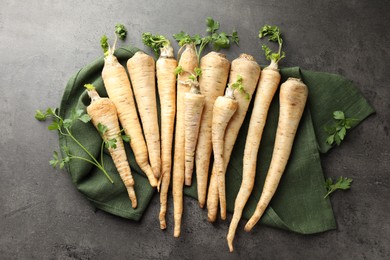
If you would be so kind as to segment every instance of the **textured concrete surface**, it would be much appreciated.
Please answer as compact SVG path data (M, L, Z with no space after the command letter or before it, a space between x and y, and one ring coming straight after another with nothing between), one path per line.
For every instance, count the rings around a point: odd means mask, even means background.
M201 3L197 1L83 1L28 1L0 0L0 51L1 55L0 88L0 259L211 259L256 259L390 259L390 149L389 125L390 113L390 80L388 74L390 37L388 33L390 5L389 1L353 1L349 0L305 1L272 0L268 1L245 0L218 0ZM283 66L300 66L307 69L338 73L352 80L377 111L376 115L370 117L348 135L343 145L321 158L326 176L346 175L354 179L351 191L335 193L331 199L338 226L337 230L316 235L303 236L261 226L249 234L243 232L241 223L235 244L236 252L229 254L225 239L229 221L210 225L206 220L206 211L200 210L194 200L186 198L185 203L182 236L178 239L173 238L173 219L171 206L168 215L168 231L159 231L157 219L159 202L156 195L141 222L137 223L94 210L83 196L77 192L66 172L52 169L48 164L52 151L59 148L56 135L47 131L45 124L38 123L33 117L35 109L58 106L66 82L78 69L100 55L99 37L110 31L114 23L121 22L129 28L129 36L127 42L141 47L140 34L145 31L170 35L183 29L193 33L204 31L204 18L211 15L228 30L235 27L241 36L240 48L234 47L227 53L230 60L242 52L253 54L260 63L265 63L257 36L258 29L265 23L276 24L283 28L287 58L281 62Z

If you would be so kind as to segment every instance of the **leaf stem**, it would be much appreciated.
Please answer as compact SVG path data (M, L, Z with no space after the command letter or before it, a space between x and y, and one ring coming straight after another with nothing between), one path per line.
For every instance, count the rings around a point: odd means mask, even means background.
M330 189L326 194L324 197L324 199L328 197L334 190L335 189Z
M100 155L102 168L104 168L104 164L103 155L104 143L106 142L102 141L100 152Z
M70 138L84 150L90 157L95 163L100 165L98 161L96 159L82 144L73 136L68 128L65 128L65 129L69 135Z
M88 162L89 163L90 163L95 166L102 171L109 180L111 183L115 183L114 182L102 165L98 163L96 163L90 160L83 157L72 155L70 155L69 158L72 159L77 159Z
M195 48L197 57L198 59L198 65L200 62L200 56L203 50L208 43L208 41L202 41L201 45L200 46L198 51L197 48Z

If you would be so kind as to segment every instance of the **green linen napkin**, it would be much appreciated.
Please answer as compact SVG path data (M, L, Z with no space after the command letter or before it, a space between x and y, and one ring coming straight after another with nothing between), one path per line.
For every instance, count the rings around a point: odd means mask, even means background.
M335 222L329 198L323 199L325 192L324 177L321 166L320 152L327 152L331 147L325 143L327 136L324 127L333 123L332 113L336 110L343 110L348 117L357 118L356 124L375 112L349 80L337 75L303 70L296 67L281 69L282 83L289 77L299 77L309 86L309 99L296 136L290 159L277 191L270 205L261 220L263 224L303 234L316 233L336 228ZM135 189L138 201L137 209L132 209L126 190L108 153L103 155L106 168L114 180L114 184L110 183L103 174L95 167L82 161L73 160L66 166L77 189L96 207L112 214L134 220L139 220L156 191L150 186L146 177L137 165L130 148L126 144L126 150L136 184ZM104 63L103 58L99 58L83 68L70 79L65 89L59 110L60 115L64 118L69 117L72 109L86 109L90 101L83 86L87 83L93 83L100 95L107 96L101 77L101 73ZM257 171L254 189L242 216L247 219L252 215L260 195L271 158L278 118L279 101L277 92L271 105L258 156ZM228 168L226 178L227 200L227 211L233 212L235 198L241 184L242 172L242 157L244 149L247 130L252 109L251 105L234 148ZM100 136L91 123L77 122L72 128L73 134L98 158L101 142ZM123 65L139 49L129 47L118 49L115 54ZM60 136L60 146L66 145L74 153L85 155L83 151L68 138ZM184 189L186 195L196 198L196 179L194 174L193 185Z

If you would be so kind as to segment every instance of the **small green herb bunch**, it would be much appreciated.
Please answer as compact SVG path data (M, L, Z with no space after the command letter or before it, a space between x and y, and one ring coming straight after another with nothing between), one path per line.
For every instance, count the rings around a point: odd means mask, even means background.
M262 47L265 53L266 59L271 61L272 63L276 65L281 60L285 57L285 53L282 49L283 41L280 29L276 26L264 25L259 31L259 38L261 39L264 37L268 36L268 40L271 42L277 42L279 47L277 52L272 52L272 51L267 45L263 44Z
M343 111L334 111L333 113L333 117L336 121L337 122L333 125L328 127L325 127L325 130L329 135L326 141L327 144L332 145L335 143L339 146L346 136L347 130L351 128L357 120L357 119L350 118L346 118L346 117Z
M350 178L339 177L335 183L334 184L332 178L328 178L325 183L325 186L327 190L327 192L324 198L328 197L330 194L339 189L340 190L345 190L350 189L351 184L353 180Z
M68 163L72 160L81 160L90 163L100 169L111 183L113 183L113 181L104 167L103 156L103 147L112 148L116 148L116 140L114 139L106 142L102 141L100 161L98 161L84 145L76 138L72 132L72 128L77 121L80 121L84 123L88 123L91 119L88 114L84 114L84 110L80 109L73 109L69 118L63 119L58 113L56 109L48 108L45 112L38 110L36 111L35 118L40 121L45 121L50 118L53 122L47 128L52 131L57 131L61 135L69 138L81 148L87 155L87 158L74 153L70 150L68 146L62 146L61 149L65 157L60 158L59 153L56 151L53 152L53 156L49 163L55 168L58 166L61 170ZM101 125L98 130L103 132L107 131L107 127ZM121 136L125 140L129 140L128 136Z
M179 46L183 46L187 44L193 43L196 47L196 54L198 58L198 63L199 63L202 51L208 44L212 44L215 51L219 51L221 49L225 49L229 48L232 42L238 45L239 43L239 39L237 31L233 30L231 34L228 34L224 32L217 32L220 28L220 23L216 21L210 17L206 17L206 26L207 26L206 30L207 34L203 37L198 34L191 36L183 31L177 34L173 35L174 39L178 42Z
M105 57L109 55L114 53L116 46L116 45L118 38L121 40L125 40L125 39L127 35L127 30L123 24L117 23L115 27L115 38L114 43L112 49L108 42L108 37L105 35L102 36L100 40L100 44L102 49L103 49L104 55Z
M227 96L234 97L234 92L237 91L242 94L246 96L244 97L248 100L250 100L250 95L245 89L243 83L243 79L241 75L237 75L237 78L235 82L230 84L228 84L228 86L226 90L226 94Z
M157 59L160 55L160 50L161 48L171 46L171 44L169 40L164 36L159 34L156 34L154 35L149 32L146 32L142 34L142 40L145 45L149 47L154 51L156 57Z

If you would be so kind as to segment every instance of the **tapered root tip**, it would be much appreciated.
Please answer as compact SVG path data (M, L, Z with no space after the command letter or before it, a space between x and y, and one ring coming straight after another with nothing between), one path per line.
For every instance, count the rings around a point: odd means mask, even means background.
M154 188L158 186L158 182L156 178L153 176L153 178L149 178L149 182L152 187Z
M212 217L208 217L208 222L213 223L214 223L216 219Z
M259 219L259 218L254 217L256 218L251 217L253 218L249 219L244 228L244 229L246 232L250 232L252 229L257 223Z
M165 230L166 228L166 223L165 218L164 220L160 220L160 228L161 230Z
M162 181L162 175L158 181L157 186L157 191L160 192L161 185Z
M222 209L221 208L220 213L221 220L226 220L226 209Z
M250 232L252 230L253 226L253 225L248 222L245 226L244 229L246 232Z
M204 208L205 203L199 202L199 204L200 208Z
M176 238L180 237L180 229L176 229L175 227L174 233L174 237Z
M192 182L192 180L187 178L185 180L185 185L187 186L191 186Z
M210 207L211 208L208 208L207 220L212 223L216 221L217 219L217 211L214 209Z
M166 228L166 219L165 217L166 213L165 209L163 209L160 211L159 218L160 224L160 228L161 230L165 230Z
M132 201L132 207L133 209L137 208L137 201L138 200L134 199Z
M234 251L233 244L233 239L229 234L227 237L227 242L229 247L229 251L232 252Z
M132 186L127 188L128 193L132 206L133 209L137 208L137 200L135 192L133 187Z

